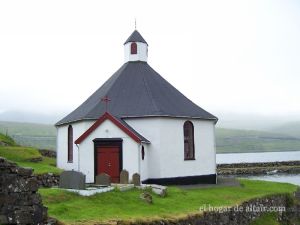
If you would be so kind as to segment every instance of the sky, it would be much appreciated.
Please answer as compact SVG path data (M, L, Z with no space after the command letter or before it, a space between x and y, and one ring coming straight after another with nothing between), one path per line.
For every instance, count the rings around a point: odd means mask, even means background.
M269 115L300 115L300 1L292 0L207 1L159 0L147 1L90 1L64 0L40 1L16 1L0 1L0 112L11 111L19 111L50 114L67 114L76 108L108 79L124 62L123 43L134 30L134 22L136 18L137 29L149 44L149 52L148 63L175 87L198 105L214 114L221 112Z

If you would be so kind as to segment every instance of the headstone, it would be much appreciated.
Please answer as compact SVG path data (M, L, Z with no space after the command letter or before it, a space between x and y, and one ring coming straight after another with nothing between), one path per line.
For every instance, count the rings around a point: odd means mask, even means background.
M95 183L99 185L111 186L111 178L108 174L104 173L100 173L102 174L97 175L95 179Z
M60 180L59 185L60 188L71 189L85 189L86 177L83 173L76 171L63 171L60 176Z
M120 174L120 183L123 184L128 184L129 182L129 174L127 170L122 170Z
M140 181L140 175L138 173L134 173L136 174L133 174L132 178L132 182L134 185L135 186L140 186L141 182Z

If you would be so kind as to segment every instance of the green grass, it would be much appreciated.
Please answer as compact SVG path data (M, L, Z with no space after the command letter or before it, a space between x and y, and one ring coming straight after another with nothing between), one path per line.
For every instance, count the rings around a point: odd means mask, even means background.
M37 149L28 147L14 146L1 146L0 149L0 157L3 157L18 164L19 166L26 167L30 167L34 169L34 173L37 174L41 174L49 172L52 173L58 174L62 171L55 166L56 162L54 161L57 159L46 157L42 157L41 155ZM40 158L41 156L43 161L37 162L30 162L30 159L36 158Z
M149 205L139 199L141 191L136 189L125 192L116 191L94 195L95 196L85 197L72 193L57 189L39 189L42 196L43 202L48 208L49 215L56 218L60 221L67 224L88 224L106 221L125 220L140 220L159 219L163 218L168 219L175 219L191 214L199 213L199 207L210 204L212 206L232 206L243 202L252 198L279 193L291 193L296 190L296 186L291 184L277 183L262 181L241 180L242 187L221 187L201 189L183 190L176 187L169 187L167 198L161 198L153 195L153 204Z
M10 146L12 146L16 145L15 141L10 137L1 133L0 134L0 142L2 142Z
M274 213L266 213L261 216L252 222L250 225L280 225L280 224L277 220L277 214L273 212Z

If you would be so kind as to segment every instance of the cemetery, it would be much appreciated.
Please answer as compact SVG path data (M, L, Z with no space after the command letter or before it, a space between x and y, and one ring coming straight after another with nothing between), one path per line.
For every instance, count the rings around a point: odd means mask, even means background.
M104 173L97 175L95 179L95 183L91 184L86 184L86 179L84 174L80 172L74 171L65 171L61 173L60 177L59 188L67 191L76 193L82 196L90 196L96 194L107 192L111 191L115 189L122 191L126 191L134 188L135 187L141 189L151 189L153 193L163 197L167 196L167 187L160 185L141 184L140 175L137 173L133 174L132 178L133 179L129 180L129 174L127 170L122 170L120 174L120 183L112 183L111 178L108 174Z

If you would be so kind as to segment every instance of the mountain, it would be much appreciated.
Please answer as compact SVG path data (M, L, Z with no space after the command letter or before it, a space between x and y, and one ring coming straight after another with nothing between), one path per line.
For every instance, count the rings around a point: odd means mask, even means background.
M300 138L300 121L296 121L298 122L291 122L283 124L284 125L276 126L274 127L269 129L269 131L274 132L278 132L289 135L295 137Z
M216 128L216 145L218 153L230 153L237 152L235 153L244 152L256 152L279 151L300 151L300 136L299 138L286 134L270 132L253 130L242 130L234 129Z

